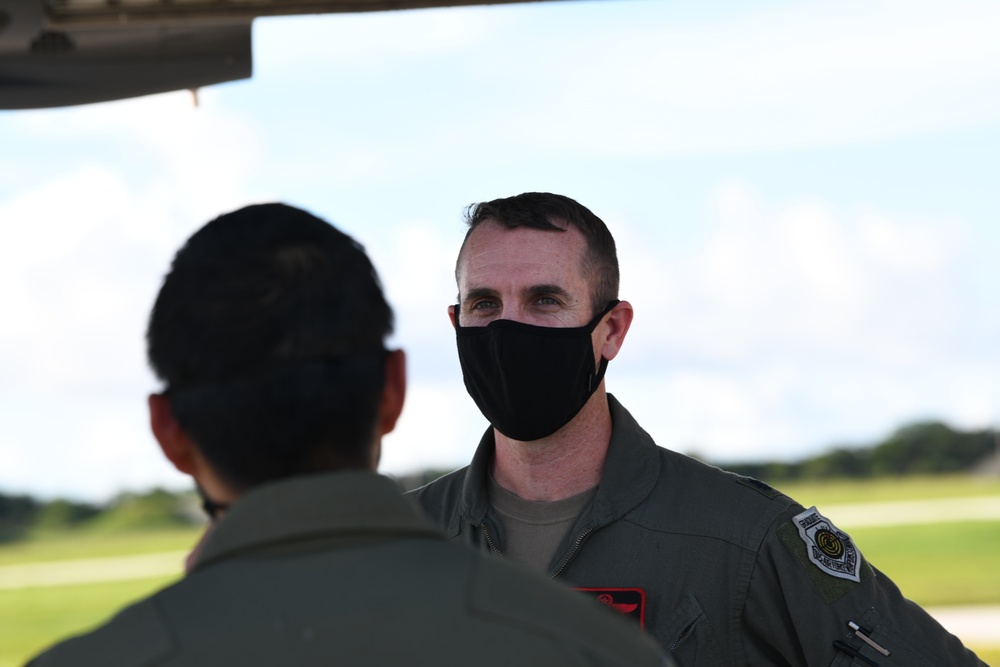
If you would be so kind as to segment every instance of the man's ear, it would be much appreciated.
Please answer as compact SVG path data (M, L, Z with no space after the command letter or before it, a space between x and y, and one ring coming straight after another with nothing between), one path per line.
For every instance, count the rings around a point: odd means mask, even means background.
M151 394L148 398L148 403L151 429L164 455L174 466L180 472L194 476L196 469L196 454L192 440L175 419L168 398L161 394Z
M404 350L395 350L387 354L385 362L385 380L379 404L378 425L377 436L380 438L393 430L402 411L406 392L406 359Z
M621 301L612 309L602 325L594 333L600 333L600 339L595 342L595 349L604 359L613 360L621 348L634 316L634 312L630 303L626 301Z
M452 324L453 328L456 328L456 306L451 304L448 308L448 312L450 320Z

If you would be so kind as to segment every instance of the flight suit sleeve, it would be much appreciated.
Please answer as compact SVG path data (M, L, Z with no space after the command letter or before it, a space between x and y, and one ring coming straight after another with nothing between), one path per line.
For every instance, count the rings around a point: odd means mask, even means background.
M806 665L810 667L931 667L954 666L987 667L975 655L916 604L904 597L894 583L866 561L847 533L840 530L814 508L806 510L797 506L778 517L763 541L754 566L741 619L746 665Z

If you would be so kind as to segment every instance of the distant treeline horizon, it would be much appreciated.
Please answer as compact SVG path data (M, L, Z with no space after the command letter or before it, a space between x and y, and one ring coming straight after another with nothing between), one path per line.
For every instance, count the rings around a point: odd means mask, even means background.
M986 472L992 463L995 471L996 460L1000 453L1000 440L996 431L989 429L966 431L957 430L940 421L924 421L903 426L881 441L865 446L837 446L817 455L793 462L734 463L715 463L722 468L767 482L779 482L841 478L856 479L916 475L929 475Z
M959 431L939 421L926 421L903 426L881 441L865 446L844 446L832 448L824 453L793 462L740 463L710 462L725 469L769 483L846 478L852 479L989 472L1000 475L1000 440L995 430ZM122 492L103 505L62 499L43 501L26 494L8 495L0 492L0 543L69 530L112 532L188 527L204 523L197 495L192 491L178 492L155 489L144 493ZM428 469L419 473L396 477L403 490L418 488L451 470Z

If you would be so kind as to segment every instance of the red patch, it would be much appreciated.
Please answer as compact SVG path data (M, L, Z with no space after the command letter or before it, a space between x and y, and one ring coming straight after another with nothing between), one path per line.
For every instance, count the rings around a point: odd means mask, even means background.
M575 588L577 590L593 596L599 601L635 620L644 628L645 622L646 595L644 590L639 588Z

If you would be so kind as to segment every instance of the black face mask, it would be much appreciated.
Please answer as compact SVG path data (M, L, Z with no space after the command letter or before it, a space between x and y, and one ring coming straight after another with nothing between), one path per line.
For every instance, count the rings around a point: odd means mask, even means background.
M220 513L228 509L229 505L226 503L218 503L210 499L199 483L195 482L195 489L202 502L201 506L203 510L208 516L213 521L219 518Z
M572 328L542 327L509 320L496 320L483 327L462 327L459 322L459 306L454 306L458 353L467 390L483 414L500 433L515 440L532 441L551 435L573 419L598 387L604 376L609 361L602 358L596 369L591 334L606 314L619 302L615 300L585 326Z

